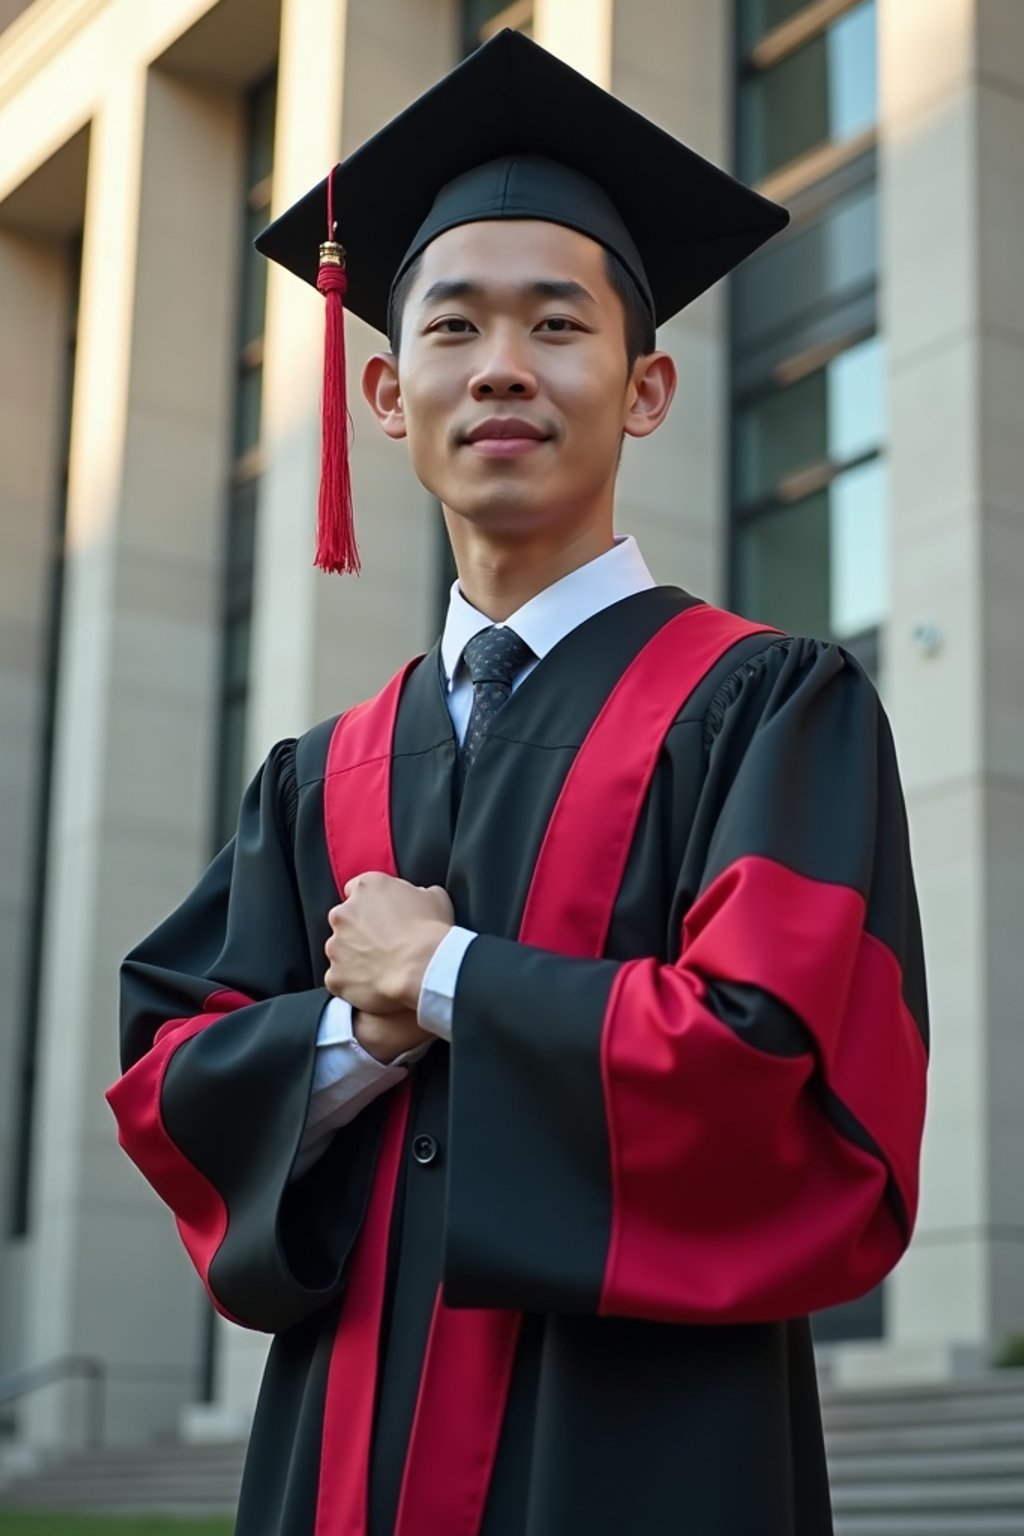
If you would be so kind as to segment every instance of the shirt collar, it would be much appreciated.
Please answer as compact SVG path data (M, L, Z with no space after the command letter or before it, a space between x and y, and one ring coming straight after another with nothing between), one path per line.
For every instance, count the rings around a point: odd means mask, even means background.
M561 578L528 601L505 621L529 646L540 660L577 626L620 600L656 586L633 536L619 536L609 550ZM451 589L448 611L441 643L441 658L450 689L467 642L482 630L491 627L492 621L464 598L456 580Z

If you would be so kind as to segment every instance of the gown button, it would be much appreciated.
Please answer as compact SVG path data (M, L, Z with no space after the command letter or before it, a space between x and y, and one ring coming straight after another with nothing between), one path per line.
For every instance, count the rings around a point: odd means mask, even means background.
M422 1165L430 1164L437 1158L439 1151L439 1144L433 1136L428 1134L418 1134L412 1142L412 1152L416 1161Z

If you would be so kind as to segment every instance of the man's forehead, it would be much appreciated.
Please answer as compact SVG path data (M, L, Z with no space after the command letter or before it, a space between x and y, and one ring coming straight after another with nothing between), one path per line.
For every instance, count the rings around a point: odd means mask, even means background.
M479 220L463 224L439 234L421 253L414 291L420 298L428 287L441 281L469 282L482 289L535 284L542 281L591 282L604 270L606 254L604 245L582 232L545 220L503 220Z

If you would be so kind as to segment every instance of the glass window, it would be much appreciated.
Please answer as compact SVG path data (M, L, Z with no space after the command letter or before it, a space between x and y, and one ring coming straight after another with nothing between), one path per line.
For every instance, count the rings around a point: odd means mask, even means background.
M877 118L877 89L875 0L867 0L803 46L770 67L750 74L740 88L740 175L755 182L821 145L843 141L872 126Z
M885 461L877 457L838 476L829 489L829 581L831 634L842 640L879 626L888 610L887 481Z
M236 387L234 449L236 457L241 457L259 442L262 389L262 370L258 367L241 370Z
M877 274L877 190L873 179L835 202L824 215L785 238L770 243L763 252L737 269L733 284L734 345L739 352L762 345L775 333L784 332L790 337L829 307L838 307L849 295L874 285Z
M742 48L746 53L767 32L775 28L806 6L809 0L740 0L740 39Z
M244 782L244 760L247 701L244 693L223 699L222 707L219 748L220 754L215 813L214 841L218 848L230 840L235 830Z
M227 533L226 588L226 604L228 612L236 613L250 604L254 556L257 494L258 482L255 477L236 483L231 492Z
M270 177L273 163L273 149L276 111L276 77L272 77L251 92L248 104L248 127L246 151L246 181L248 188L252 188Z
M266 224L269 214L277 83L273 77L257 86L248 96L245 183L240 190L244 211L244 244L240 275L237 373L234 404L233 453L237 467L227 504L222 599L221 718L213 812L215 842L219 847L233 832L242 785L248 691L253 571L258 492L257 478L238 478L237 463L259 444L262 395L262 369L257 346L264 334L267 281L267 262L253 250L252 239Z
M743 615L799 633L823 636L829 634L829 534L827 498L823 492L794 505L756 518L738 529L736 567L738 605Z
M888 605L886 478L884 461L877 458L838 475L829 486L796 502L753 517L737 528L736 571L737 607L747 616L788 630L844 641L880 624Z
M253 247L253 241L266 225L268 221L269 207L263 206L258 209L248 208L245 221L245 245L242 262L241 285L240 343L243 347L264 334L268 263Z
M533 35L533 6L525 0L463 0L462 16L463 20L463 54L469 54L483 41L484 29L492 23L514 27L529 36Z
M878 450L883 441L885 416L883 359L880 337L873 336L848 349L814 372L787 387L773 390L740 409L736 418L737 498L740 506L775 496L786 477L817 464L841 465Z

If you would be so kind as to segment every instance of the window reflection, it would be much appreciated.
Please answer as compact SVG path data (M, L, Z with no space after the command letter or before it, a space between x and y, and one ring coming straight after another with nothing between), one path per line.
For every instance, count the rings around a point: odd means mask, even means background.
M838 475L829 486L789 506L780 506L741 525L736 536L736 582L738 606L744 614L788 631L848 642L881 623L888 605L886 478L884 461L876 458Z
M878 458L848 471L833 482L829 491L829 589L830 603L829 632L842 641L881 624L888 609L887 487L885 462Z
M872 180L839 199L820 217L768 247L737 270L733 287L735 342L739 350L765 344L775 333L786 332L790 352L796 327L813 322L827 305L837 306L875 283L877 267L877 190Z
M875 0L867 0L798 49L770 67L751 73L740 88L740 173L745 179L757 181L824 144L841 142L871 127L877 119Z
M774 390L739 410L736 423L737 465L737 496L741 507L776 495L787 477L816 465L839 466L878 450L884 438L885 407L883 393L884 375L881 339L874 335L838 355L821 368L785 388Z
M804 7L808 0L740 0L740 38L743 49L747 52L761 36L787 20Z

